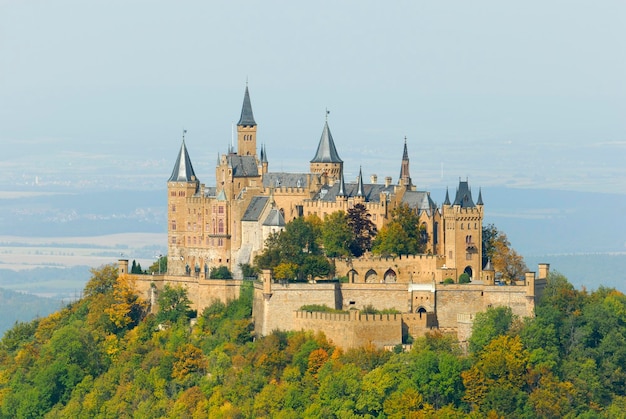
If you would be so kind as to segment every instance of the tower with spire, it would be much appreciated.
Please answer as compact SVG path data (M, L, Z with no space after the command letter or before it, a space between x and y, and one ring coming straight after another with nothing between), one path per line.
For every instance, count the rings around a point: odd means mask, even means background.
M237 154L241 156L256 156L256 141L257 125L254 118L249 93L248 85L246 83L246 86L241 114L240 118L237 124L237 133L238 137L237 150Z
M343 162L339 156L331 133L329 128L327 115L322 134L314 157L310 162L310 172L327 178L328 183L332 184L339 180L343 169Z
M404 142L404 147L401 165L399 180L399 185L404 186L409 189L413 186L409 171L409 159L407 145L407 139L405 135Z

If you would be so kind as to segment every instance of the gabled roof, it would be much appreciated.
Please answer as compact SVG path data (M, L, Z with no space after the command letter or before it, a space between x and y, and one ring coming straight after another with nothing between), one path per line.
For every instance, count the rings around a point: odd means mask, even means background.
M453 204L455 206L459 206L463 208L470 208L475 207L474 201L473 201L469 185L467 181L459 181L459 185L456 194L455 200Z
M255 156L241 156L232 154L227 156L228 164L232 168L233 172L233 177L258 177L258 168Z
M244 97L240 119L237 125L240 126L255 126L257 125L254 119L251 104L248 87L246 84L246 87Z
M407 204L410 208L417 209L419 212L424 211L428 211L428 212L436 210L437 206L431 198L429 193L425 191L406 191L402 198L402 203Z
M263 223L264 226L270 226L283 227L286 225L285 220L281 212L278 210L274 208L275 209L272 209Z
M340 158L337 152L327 121L326 120L324 127L316 153L315 157L311 161L311 163L341 163L343 162Z
M184 140L183 140L179 154L176 161L171 175L167 182L187 182L196 181L197 179L195 175L189 155L186 148Z
M268 188L288 187L291 188L303 188L308 186L307 183L308 174L302 173L294 173L274 172L266 173L263 177L263 187Z
M258 221L269 199L269 196L254 196L251 200L242 218L242 221Z

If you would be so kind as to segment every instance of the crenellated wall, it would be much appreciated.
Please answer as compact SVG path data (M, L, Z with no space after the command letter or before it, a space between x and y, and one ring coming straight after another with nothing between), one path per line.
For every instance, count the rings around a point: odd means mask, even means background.
M444 272L445 260L444 256L424 255L404 255L393 257L384 257L374 256L370 254L357 259L334 259L335 267L337 277L347 276L350 283L387 283L391 282L408 283L427 283L443 281L448 273Z

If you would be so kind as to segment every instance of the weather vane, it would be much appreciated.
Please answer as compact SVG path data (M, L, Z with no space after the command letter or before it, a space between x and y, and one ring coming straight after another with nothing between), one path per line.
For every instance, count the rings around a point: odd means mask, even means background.
M185 130L184 128L183 131L182 138L184 142L185 139L185 135L187 132L186 128Z
M326 108L325 113L325 118L327 122L328 120L328 115L330 114L330 110L329 112L328 108Z

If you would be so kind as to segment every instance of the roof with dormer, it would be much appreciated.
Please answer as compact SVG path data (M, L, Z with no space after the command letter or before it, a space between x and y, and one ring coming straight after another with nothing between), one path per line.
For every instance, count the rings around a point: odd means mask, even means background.
M259 176L257 162L255 156L240 156L235 154L231 154L227 156L226 155L228 164L232 169L233 173L233 177L255 177Z
M315 157L311 161L311 163L343 163L338 154L327 122L326 120L324 127L316 153Z
M186 146L184 140L183 141L171 175L167 182L189 182L197 180Z
M384 184L361 184L361 186L358 181L355 183L349 183L335 182L332 186L324 185L320 190L312 199L328 202L335 202L338 197L350 198L351 197L362 196L366 202L380 202L381 192L388 196L394 192L394 185L385 186ZM361 188L361 194L359 194L359 188ZM343 193L340 192L343 186Z
M247 84L246 87L244 97L240 119L237 125L240 126L255 126L257 125L254 119L250 98Z
M268 188L303 188L308 186L307 181L309 174L302 173L269 172L271 173L266 173L263 177L263 187Z
M452 205L455 206L459 206L463 208L471 208L476 206L472 198L471 192L468 181L459 181L459 185L456 194L455 199Z

